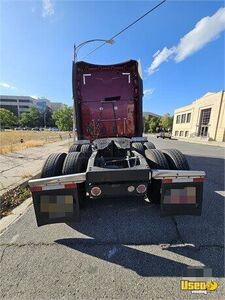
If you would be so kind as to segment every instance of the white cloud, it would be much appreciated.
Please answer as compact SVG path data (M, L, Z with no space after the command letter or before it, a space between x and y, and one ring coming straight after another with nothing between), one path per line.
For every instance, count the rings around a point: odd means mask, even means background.
M204 47L205 45L219 37L219 34L225 30L225 8L220 8L214 15L210 17L208 16L203 18L195 25L194 29L185 35L180 41L177 47L177 53L175 59L176 62L180 62L190 55L194 53Z
M7 89L15 90L16 88L16 87L10 84L4 82L0 82L0 87Z
M214 15L205 17L200 20L195 26L192 30L182 37L177 45L170 48L165 47L160 51L158 50L153 56L153 61L148 69L148 73L151 74L158 70L159 65L173 58L177 63L185 59L189 56L201 49L210 42L218 38L221 33L225 30L225 8L220 8Z
M164 47L162 51L160 51L158 50L154 55L154 59L152 63L148 69L149 74L153 74L154 72L158 70L159 65L166 61L174 54L175 48L176 47L173 47L169 49L166 47Z
M54 9L54 5L52 0L42 0L42 16L45 17L51 16L54 15L55 11Z
M143 92L144 96L149 96L153 94L154 90L153 88L149 89L145 89Z
M158 50L153 54L153 58L157 56L160 52L160 50Z

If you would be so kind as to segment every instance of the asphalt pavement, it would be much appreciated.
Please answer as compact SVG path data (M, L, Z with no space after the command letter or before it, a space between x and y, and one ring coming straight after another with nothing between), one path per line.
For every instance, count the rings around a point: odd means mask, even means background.
M81 222L69 225L63 224L50 225L37 228L35 220L33 206L29 207L23 216L9 227L0 237L1 241L0 246L1 251L0 264L1 299L141 299L224 299L225 294L224 269L224 149L219 147L188 143L172 140L151 139L158 148L177 148L186 154L192 169L206 171L207 177L204 188L204 196L202 216L198 217L186 216L159 218L160 208L139 199L114 199L90 201L88 207L81 211ZM212 277L205 279L210 280L217 280L219 284L217 291L206 294L194 294L188 291L180 291L180 281L187 272L188 267L198 268L203 267L212 272Z

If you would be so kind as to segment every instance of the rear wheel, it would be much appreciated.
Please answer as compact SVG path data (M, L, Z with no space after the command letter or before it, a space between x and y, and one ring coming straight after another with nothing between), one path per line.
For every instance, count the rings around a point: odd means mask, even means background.
M179 150L175 149L165 149L167 150L162 150L162 151L166 158L169 165L170 169L175 170L190 170L190 168L186 158Z
M144 145L145 149L155 149L156 148L154 144L153 143L148 141L149 142L145 142Z
M164 155L161 150L155 149L149 149L145 150L145 156L147 160L148 164L151 169L169 169L169 166L165 156Z
M63 168L62 170L62 174L65 175L80 173L85 172L87 167L87 159L83 153L77 152L72 152L68 154L64 162ZM86 194L85 183L79 183L77 185L78 199L80 207L84 207L86 202Z
M136 142L134 143L132 143L132 149L143 155L144 155L144 147L142 143Z
M160 150L156 149L149 149L145 151L145 154L149 167L153 169L169 169L169 167L166 159L164 155ZM161 187L161 180L159 180L151 179L151 183L148 184L147 192L147 196L151 204L152 203L158 204L160 203L161 195L160 191Z
M88 158L91 156L92 152L92 148L90 144L85 144L81 146L80 152L82 153Z
M69 153L72 152L79 152L80 150L82 145L80 144L74 144L72 145L71 145L68 151Z
M66 157L66 153L56 153L49 155L44 164L41 173L41 178L44 178L58 176L62 174L62 169L64 161Z

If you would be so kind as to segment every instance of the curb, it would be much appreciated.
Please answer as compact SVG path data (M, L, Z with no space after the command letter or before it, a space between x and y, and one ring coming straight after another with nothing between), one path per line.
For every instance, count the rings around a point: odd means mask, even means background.
M25 200L11 211L9 215L5 216L1 219L0 220L0 235L12 224L18 220L26 211L31 204L32 206L32 197L29 198ZM23 187L27 185L28 185L28 180L37 178L40 176L40 172L36 174L33 177L28 179L19 185L17 186L19 187ZM13 190L12 188L11 190Z
M205 141L197 140L181 138L172 136L171 140L175 141L175 140L177 141L190 143L204 145L218 147L225 148L225 142L208 141ZM144 134L144 136L151 138L157 138L154 134L152 135L149 134L149 135Z
M221 142L221 145L220 143L218 144L216 144L216 143L212 141L213 142L205 142L197 141L189 140L181 139L177 139L177 141L185 142L190 143L205 145L210 146L225 148L225 143L223 144L222 144L224 142Z
M9 226L17 221L18 221L19 218L24 215L24 214L27 210L32 204L32 199L31 197L25 200L11 211L9 214L9 215L2 217L2 219L0 219L0 235L7 230ZM28 185L28 181L31 179L39 178L40 174L41 174L40 170L41 170L41 166L40 169L35 175L34 175L30 178L26 178L26 179L15 186L1 193L0 191L0 197L1 197L6 193L12 191L16 188L19 187L23 187L27 185ZM72 142L72 138L64 141L60 141L56 142L59 143L59 146L64 146L71 143Z
M0 220L0 234L2 234L9 226L15 222L25 213L28 208L28 207L32 205L32 198L30 197L24 201L18 206L12 210L10 214L4 217Z

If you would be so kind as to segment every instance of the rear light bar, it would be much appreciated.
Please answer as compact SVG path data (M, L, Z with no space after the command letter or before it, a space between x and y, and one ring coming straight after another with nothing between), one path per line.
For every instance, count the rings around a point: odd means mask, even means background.
M29 180L28 185L29 183L30 190L33 192L37 192L47 190L68 189L76 188L78 183L82 183L85 182L86 178L86 173L78 173L76 174L64 175L52 177L35 179Z
M204 182L205 178L201 178L203 177L199 178L193 178L193 182Z
M31 192L37 192L49 190L66 189L68 189L77 188L77 184L75 183L67 183L69 184L64 184L50 185L40 186L36 186L30 187Z
M166 184L175 183L190 182L204 182L204 178L203 177L195 178L183 177L180 177L176 178L166 178L162 179L162 183Z

